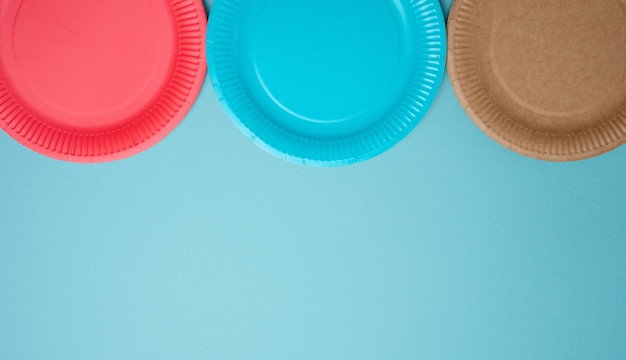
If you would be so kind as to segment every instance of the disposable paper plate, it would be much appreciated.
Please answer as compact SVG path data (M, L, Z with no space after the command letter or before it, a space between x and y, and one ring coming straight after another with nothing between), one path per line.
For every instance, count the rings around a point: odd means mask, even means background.
M306 165L323 166L345 165L370 158L390 148L408 134L424 115L437 91L445 65L445 24L440 5L437 0L342 0L299 1L287 0L216 0L210 13L207 46L210 76L215 90L236 124L263 149L281 158Z
M0 5L0 127L16 140L33 150L54 158L77 162L96 162L120 159L142 151L165 137L184 117L199 92L206 72L205 41L206 17L201 0L109 0L105 1L65 0L4 0Z
M480 128L498 142L519 153L544 160L565 161L589 158L613 149L626 141L626 0L591 1L585 0L530 0L520 1L498 0L487 1L455 0L448 23L449 39L448 70L457 95L469 115Z

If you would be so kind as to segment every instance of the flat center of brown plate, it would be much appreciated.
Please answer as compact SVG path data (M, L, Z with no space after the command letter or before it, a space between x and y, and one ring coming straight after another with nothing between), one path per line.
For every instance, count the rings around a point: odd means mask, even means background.
M584 113L605 101L611 101L607 94L615 93L617 102L621 102L620 92L625 72L624 60L615 54L626 54L626 7L621 0L590 1L586 0L531 0L514 2L507 1L494 1L492 8L493 21L490 36L489 55L496 78L508 95L521 106L537 114L554 117L565 117Z

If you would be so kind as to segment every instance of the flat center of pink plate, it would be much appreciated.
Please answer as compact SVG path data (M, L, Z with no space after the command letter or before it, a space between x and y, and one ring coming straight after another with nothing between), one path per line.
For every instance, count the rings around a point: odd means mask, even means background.
M105 1L67 0L22 0L10 21L14 21L10 45L7 50L4 41L2 48L9 72L14 74L14 89L32 109L34 113L42 114L61 126L81 128L107 128L140 114L163 89L171 71L176 42L170 5L165 1L143 0L109 0Z

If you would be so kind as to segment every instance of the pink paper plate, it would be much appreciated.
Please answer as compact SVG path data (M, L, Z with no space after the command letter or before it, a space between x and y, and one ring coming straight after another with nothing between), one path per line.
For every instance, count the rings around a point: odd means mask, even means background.
M205 43L206 19L202 0L119 0L97 1L73 0L4 0L0 5L0 127L16 140L32 150L53 158L75 162L99 162L117 160L141 152L164 138L183 118L199 93L206 71Z

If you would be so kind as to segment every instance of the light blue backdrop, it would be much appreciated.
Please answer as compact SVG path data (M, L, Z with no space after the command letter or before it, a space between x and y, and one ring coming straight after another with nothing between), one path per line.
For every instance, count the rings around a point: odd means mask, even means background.
M135 157L114 163L90 166L62 163L32 153L1 132L0 136L0 359L273 359L500 359L625 359L626 350L626 146L598 158L574 163L547 163L519 156L494 143L474 126L460 107L446 78L433 107L414 132L392 150L368 162L345 168L327 169L306 168L278 160L258 149L230 123L209 86L205 87L189 117L159 145Z

